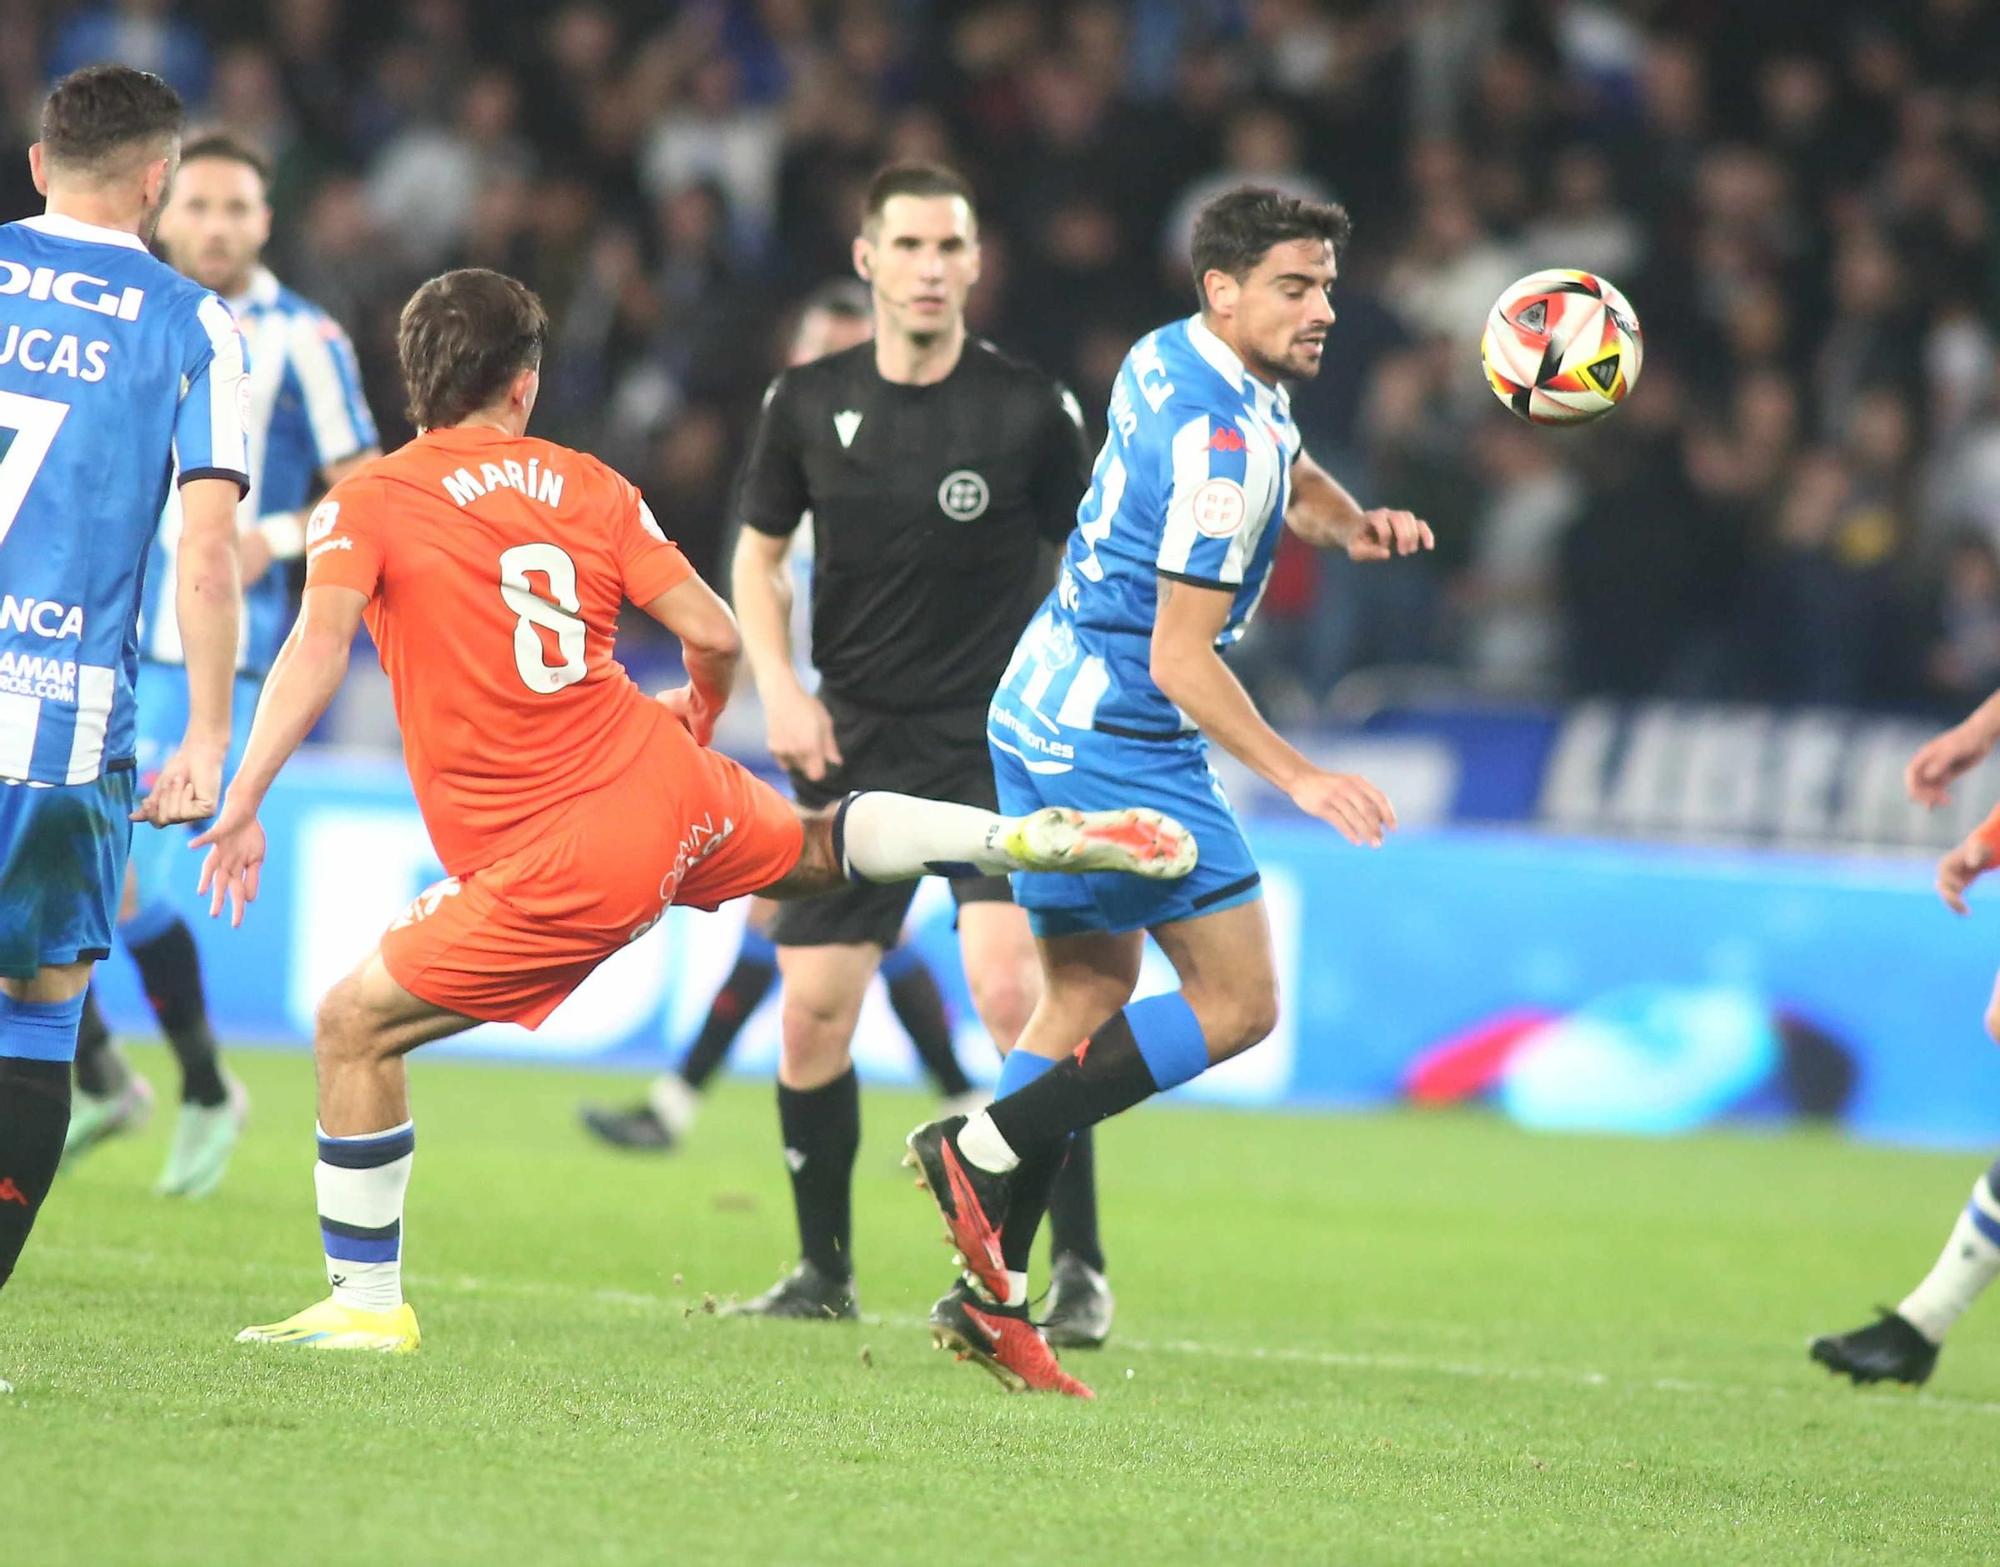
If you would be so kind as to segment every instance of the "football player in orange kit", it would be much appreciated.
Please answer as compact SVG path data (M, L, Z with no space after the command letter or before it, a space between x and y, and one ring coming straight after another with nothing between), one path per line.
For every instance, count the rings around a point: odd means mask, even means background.
M590 456L524 436L537 393L547 318L532 291L499 273L468 268L430 280L403 309L398 349L418 438L339 483L308 519L306 587L299 618L272 669L240 769L205 844L201 887L238 922L257 889L265 842L256 814L271 782L339 688L356 628L366 619L393 688L409 774L446 878L423 893L320 1004L315 1030L319 1125L315 1184L331 1296L282 1322L243 1330L239 1339L330 1348L413 1351L421 1336L400 1284L401 1216L415 1146L402 1055L489 1019L537 1026L599 963L650 927L675 902L710 909L739 896L803 897L848 883L1028 870L1119 870L1159 878L1184 876L1196 860L1192 837L1157 811L1044 811L1012 820L969 807L868 790L825 811L803 812L707 743L729 691L739 644L732 614L661 532L634 486ZM629 599L682 640L688 684L648 699L611 657L617 610Z

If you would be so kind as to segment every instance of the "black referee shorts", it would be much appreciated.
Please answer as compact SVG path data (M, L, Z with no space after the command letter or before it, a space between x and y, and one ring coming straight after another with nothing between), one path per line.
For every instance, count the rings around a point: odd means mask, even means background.
M799 804L813 808L830 805L857 790L887 790L996 810L998 802L985 733L986 706L918 715L865 708L822 690L843 763L816 782L794 773L791 780ZM775 945L797 947L871 942L886 949L895 946L918 884L914 881L880 886L855 886L809 898L781 902L771 933ZM951 880L950 884L956 903L1013 901L1006 876Z

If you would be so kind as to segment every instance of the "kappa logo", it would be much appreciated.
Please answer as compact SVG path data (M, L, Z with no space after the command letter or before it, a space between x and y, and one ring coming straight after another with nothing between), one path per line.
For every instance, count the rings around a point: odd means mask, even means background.
M1239 453L1246 450L1247 444L1242 434L1234 428L1227 426L1217 426L1208 443L1208 450L1227 453Z
M31 1207L30 1200L11 1177L0 1177L0 1202L6 1202L25 1208Z
M833 415L833 423L843 449L850 448L864 417L860 412L848 408Z
M969 469L960 469L948 474L939 486L937 499L940 509L954 521L971 522L984 514L990 503L990 490L986 480L978 473Z

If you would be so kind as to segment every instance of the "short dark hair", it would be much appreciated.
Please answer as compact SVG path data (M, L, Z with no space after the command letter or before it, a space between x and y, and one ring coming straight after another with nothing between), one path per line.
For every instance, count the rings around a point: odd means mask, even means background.
M423 283L406 304L399 319L398 354L409 397L409 416L418 427L428 429L452 426L493 402L520 370L540 367L548 329L546 313L536 293L514 278L482 267L449 271Z
M1191 241L1191 261L1196 290L1203 308L1208 307L1203 281L1208 271L1219 270L1241 281L1275 245L1301 240L1320 240L1331 244L1337 253L1351 237L1351 221L1345 209L1337 203L1322 203L1285 194L1271 187L1245 186L1230 190L1203 205L1197 217Z
M248 142L226 131L205 132L183 143L180 162L183 166L202 159L215 159L239 163L251 169L265 186L269 185L272 174L270 161L265 154Z
M101 64L78 69L57 82L43 105L39 135L45 158L62 170L105 173L122 155L176 138L185 119L179 94L157 75L121 65Z
M871 296L865 286L851 278L835 278L821 284L805 297L801 307L801 314L818 311L843 319L855 320L871 318L873 313Z
M889 200L897 196L936 197L958 197L965 201L976 222L977 209L970 183L961 174L941 164L922 162L903 162L882 167L870 180L864 197L863 226L879 221Z

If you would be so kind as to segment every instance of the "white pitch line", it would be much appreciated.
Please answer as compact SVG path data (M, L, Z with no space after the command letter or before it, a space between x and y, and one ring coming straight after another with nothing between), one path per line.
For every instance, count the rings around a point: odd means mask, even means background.
M1821 1396L1817 1386L1762 1383L1713 1383L1674 1377L1625 1376L1556 1366L1502 1366L1400 1353L1354 1352L1297 1347L1219 1344L1187 1339L1145 1340L1121 1335L1103 1363L1114 1364L1119 1353L1182 1355L1229 1361L1307 1366L1329 1370L1414 1373L1481 1381L1543 1382L1592 1389L1621 1389L1709 1398L1767 1397L1778 1401ZM472 1296L584 1299L602 1305L686 1319L703 1313L704 1295L676 1296L534 1279L492 1280L463 1275L423 1279L417 1289ZM1884 1389L1871 1394L1855 1388L1854 1396L1868 1399L1867 1407L2000 1416L2000 1401L1966 1399L1948 1394ZM57 1243L37 1248L39 1253L93 1257L144 1267L165 1260L150 1250L86 1243ZM235 1259L210 1259L204 1266L250 1276L293 1276L305 1272L300 1266ZM928 1328L928 1319L912 1316L864 1314L864 1325L914 1333Z

